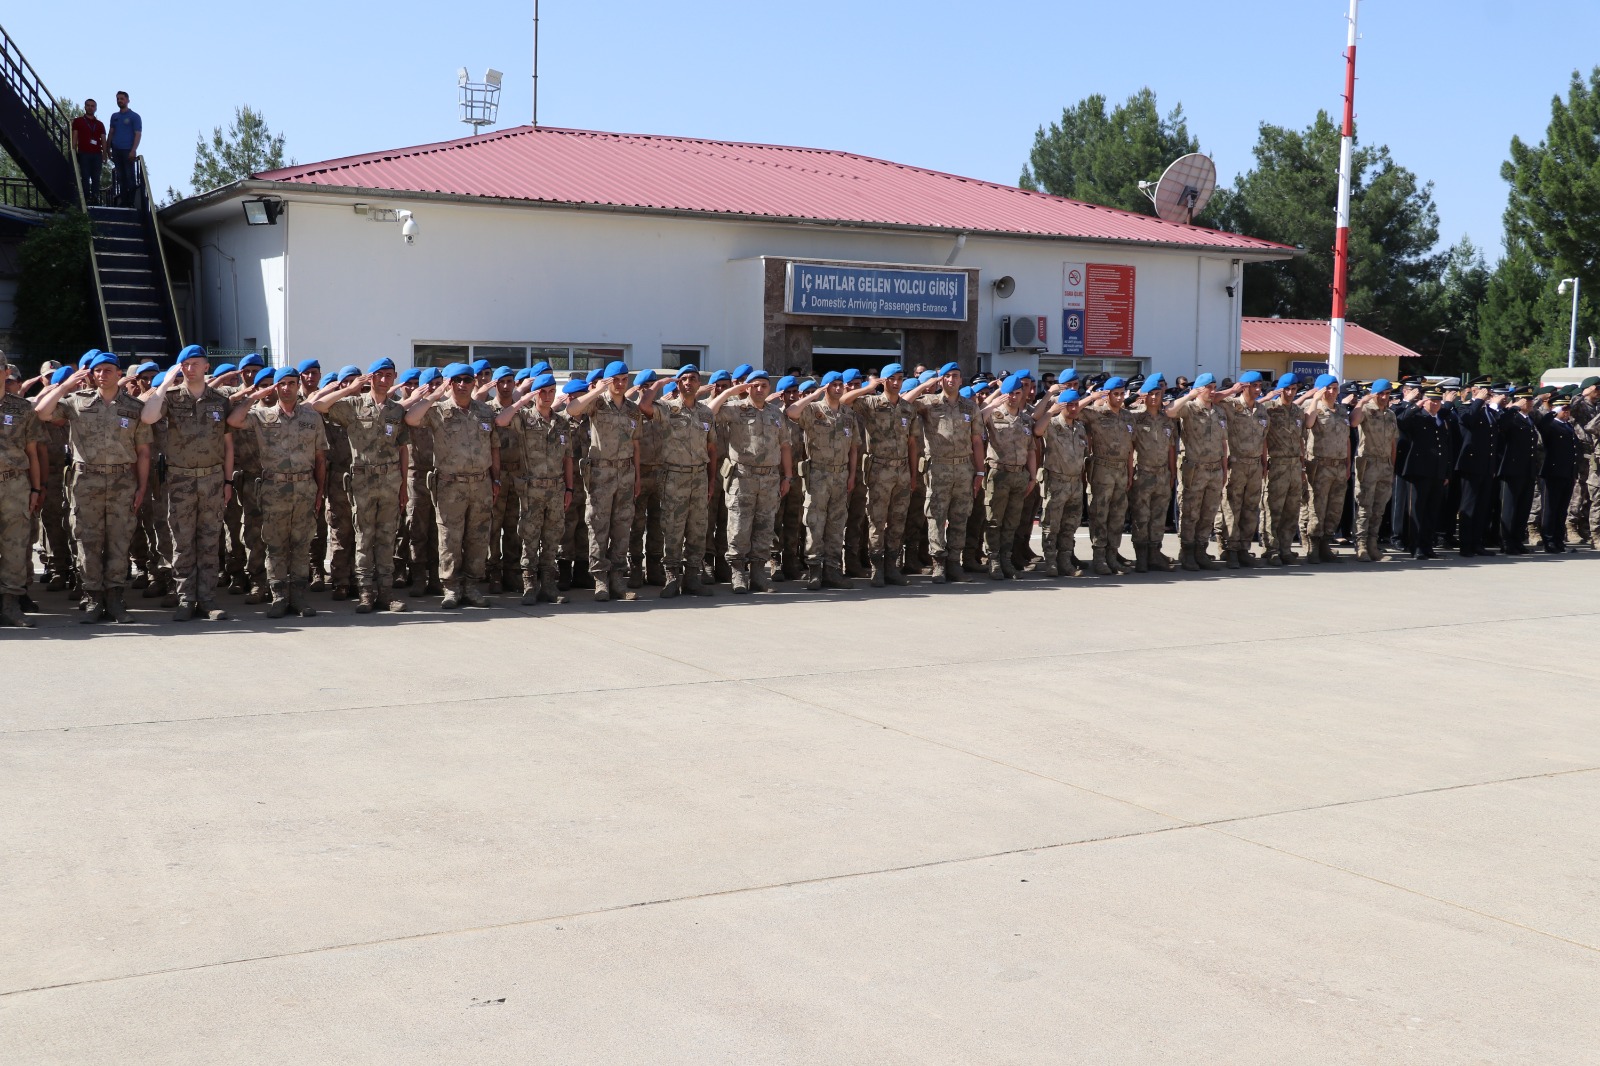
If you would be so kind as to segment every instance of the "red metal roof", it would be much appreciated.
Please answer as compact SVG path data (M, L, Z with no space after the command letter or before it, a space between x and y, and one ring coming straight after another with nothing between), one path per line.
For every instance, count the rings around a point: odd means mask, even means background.
M1329 347L1329 320L1315 320L1243 317L1241 335L1241 353L1286 354L1327 356ZM1349 355L1379 357L1420 358L1420 354L1359 325L1347 323L1345 329L1345 353Z
M523 126L469 138L295 166L255 175L260 179L315 186L512 199L538 202L945 230L1133 242L1293 255L1294 249L1268 241L1213 230L838 151L657 136Z

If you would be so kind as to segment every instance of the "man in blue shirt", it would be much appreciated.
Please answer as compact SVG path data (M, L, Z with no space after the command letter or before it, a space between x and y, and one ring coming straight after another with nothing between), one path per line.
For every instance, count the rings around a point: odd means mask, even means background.
M109 140L114 171L114 200L117 205L127 207L134 206L135 166L142 134L142 121L139 115L129 108L129 95L123 90L116 94L118 110L109 117Z

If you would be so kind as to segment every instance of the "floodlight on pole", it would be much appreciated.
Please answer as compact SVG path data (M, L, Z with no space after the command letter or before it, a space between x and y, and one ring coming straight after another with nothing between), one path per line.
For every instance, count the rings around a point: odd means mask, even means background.
M1565 295L1570 284L1572 291L1572 305L1569 341L1569 359L1567 365L1569 369L1576 367L1576 333L1578 321L1578 312L1580 279L1576 277L1562 279L1558 287L1558 294Z
M458 69L458 97L460 121L474 127L476 132L496 123L503 73L492 68L487 69L482 82L471 81L466 66Z

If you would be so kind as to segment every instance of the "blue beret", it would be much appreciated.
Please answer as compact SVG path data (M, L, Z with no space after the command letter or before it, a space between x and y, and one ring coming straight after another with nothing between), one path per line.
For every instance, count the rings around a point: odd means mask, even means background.
M418 378L419 385L428 386L439 380L442 376L440 369L436 367L421 368Z
M1074 402L1080 399L1080 395L1077 390L1071 389L1067 389L1057 395L1056 402L1060 404L1065 404Z
M1146 379L1140 388L1139 393L1143 395L1155 392L1160 391L1162 387L1162 379L1158 373L1157 375L1153 375Z
M469 364L466 364L474 375L487 371L491 369L491 365L487 359L472 360Z
M851 368L841 374L841 381L847 385L851 384L857 380L862 376L859 370Z
M159 388L164 382L168 372L166 371L162 371L157 373L152 382L152 388Z
M626 363L620 360L614 360L606 365L602 377L608 380L612 378L629 374L629 369Z
M820 385L825 388L841 380L842 376L838 371L829 371L824 374L820 381Z
M971 386L963 386L959 391L959 395L964 398L968 398L969 399L973 397L973 390Z
M735 367L730 376L736 381L741 381L752 372L752 365L747 363L742 363Z
M415 367L411 367L399 375L397 383L408 385L417 382L421 376L422 372L420 368Z
M657 376L653 369L646 368L634 374L633 385L636 387L642 387L650 384L654 382Z
M1147 384L1152 381L1159 382L1164 382L1164 377L1163 373L1158 371L1150 375L1146 380Z
M603 368L594 368L587 372L583 379L586 384L592 384L601 379L604 374Z
M818 387L817 381L808 379L799 385L798 391L802 395Z
M293 367L283 367L274 370L272 379L274 385L290 379L294 379L298 377L299 373L298 369Z
M371 363L367 369L367 374L376 374L385 370L393 371L397 369L392 359L386 357L382 357Z
M1029 379L1033 376L1031 370L1027 368L1023 368L1014 372L1014 375L1020 383L1024 379Z
M570 380L561 386L561 393L568 395L573 395L585 391L588 386L587 381L580 379Z
M674 377L681 377L690 373L699 373L698 367L692 363L688 363L678 368Z
M555 382L554 376L548 373L544 373L534 377L531 384L531 391L535 391L554 386Z
M1061 383L1065 383L1077 380L1078 376L1078 372L1076 368L1069 368L1062 373L1057 380Z
M319 381L319 388L325 387L334 382L336 378L332 372L323 373Z
M78 363L78 369L87 369L94 358L102 353L98 348L91 349L82 356Z
M1258 384L1263 380L1261 374L1257 371L1250 371L1241 375L1238 380L1238 384Z
M720 369L713 372L708 380L708 384L716 384L730 379L730 375L728 371Z
M495 368L493 373L492 380L497 382L508 377L514 380L516 372L508 366L502 366Z
M273 368L264 368L258 371L253 380L253 386L258 388L266 384L275 382L276 372Z
M1381 378L1372 382L1370 393L1374 395L1385 393L1392 389L1392 383L1387 379Z
M320 362L313 358L303 360L294 367L296 372L302 374L307 373L313 370L320 370Z
M881 369L878 376L885 379L893 376L897 374L904 374L904 366L897 362L889 364Z
M798 383L795 377L791 375L785 375L777 380L774 386L774 391L779 392L783 392L796 387Z
M531 378L535 375L532 368L521 368L516 371L514 375L514 380L519 382Z
M1001 383L1001 392L1008 395L1014 392L1020 385L1022 379L1016 375L1012 374L1007 376Z
M234 371L239 368L230 363L222 363L213 370L213 376L220 376Z
M917 377L918 384L924 384L940 376L940 372L932 370L926 370Z
M539 361L529 368L533 374L548 373L552 373L552 369L549 363L545 361Z
M960 370L960 366L958 362L951 361L940 367L935 376L942 376L949 373Z
M152 361L147 361L138 365L135 371L135 376L142 376L146 374L154 374L160 371L159 365Z
M1338 378L1331 374L1325 373L1315 378L1314 388L1320 389L1332 385L1338 385Z
M1120 388L1124 388L1127 385L1125 379L1119 376L1112 376L1105 381L1101 387L1104 391L1109 391Z
M105 365L117 366L120 367L120 362L116 356L108 353L101 352L94 355L90 360L88 365L88 369L93 370Z
M1193 388L1198 388L1216 384L1216 377L1210 372L1206 372L1199 375L1193 383Z
M759 379L766 380L771 377L766 370L762 369L752 370L744 380L752 382Z
M669 380L663 387L660 394L664 396L674 394L678 388L677 380Z
M1276 389L1283 389L1293 385L1297 385L1299 381L1298 375L1294 373L1285 373L1276 381Z
M362 373L357 365L346 365L339 368L336 375L336 379L342 382L352 377L359 377Z
M239 363L239 368L244 369L250 367L260 367L265 365L263 358L258 354L252 353L245 356Z
M460 363L456 364L451 364L457 368L453 374L448 367L443 374L447 380L452 379L475 376L477 372L473 368L473 364Z
M50 380L50 385L56 385L66 380L75 372L71 365L65 365L56 369L52 374Z
M178 363L191 358L208 358L205 348L197 344L192 344L184 347L179 354L177 359Z

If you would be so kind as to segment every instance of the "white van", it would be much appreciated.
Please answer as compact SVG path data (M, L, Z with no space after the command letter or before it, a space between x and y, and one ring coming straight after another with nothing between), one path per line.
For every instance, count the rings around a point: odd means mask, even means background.
M1600 368L1579 366L1574 368L1561 367L1549 369L1543 372L1540 377L1540 385L1554 385L1559 387L1571 384L1579 384L1587 378L1600 375Z

